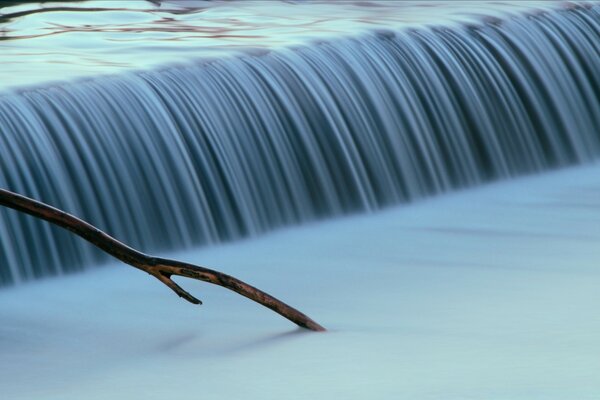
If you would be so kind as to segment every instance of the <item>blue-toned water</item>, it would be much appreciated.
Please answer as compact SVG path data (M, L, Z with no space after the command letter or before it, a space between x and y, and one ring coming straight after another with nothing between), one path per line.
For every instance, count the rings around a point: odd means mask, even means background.
M132 246L149 251L189 247L255 235L282 226L363 211L368 211L490 181L590 161L600 156L600 6L587 4L475 23L380 31L249 55L211 59L158 70L127 72L117 75L13 91L0 95L0 186L40 199L81 217ZM104 256L73 236L10 210L0 210L0 283L6 284L78 270L102 260Z
M61 2L0 1L0 89L39 85L78 78L118 73L134 69L149 69L188 62L247 54L258 54L287 47L309 44L317 41L385 29L397 30L413 27L454 26L458 24L473 24L490 17L505 19L517 14L542 12L587 3L580 1L575 3L532 0L473 1L417 0L346 0L342 1L320 0L274 0L262 1L240 0L229 1L181 0L90 0Z

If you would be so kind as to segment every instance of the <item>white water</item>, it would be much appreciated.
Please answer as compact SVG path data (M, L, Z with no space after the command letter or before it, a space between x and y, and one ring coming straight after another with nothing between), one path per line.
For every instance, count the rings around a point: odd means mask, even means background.
M298 331L283 318L226 290L187 280L182 283L205 301L203 306L188 305L145 274L125 266L95 270L85 274L37 282L0 292L0 382L3 398L14 400L145 399L377 399L596 400L600 394L600 290L600 166L596 165L500 183L381 212L279 231L257 239L170 256L206 264L241 277L297 306L331 330L323 334Z

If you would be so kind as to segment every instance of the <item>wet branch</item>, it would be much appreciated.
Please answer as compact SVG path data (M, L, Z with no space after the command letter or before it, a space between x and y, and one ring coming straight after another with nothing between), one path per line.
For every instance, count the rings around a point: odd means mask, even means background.
M46 204L4 189L0 189L0 205L8 207L44 220L71 231L107 253L127 264L146 272L158 279L181 297L194 304L201 304L201 302L170 279L174 275L203 281L224 287L242 295L276 312L301 327L315 331L325 331L324 328L304 314L266 293L238 279L226 274L199 266L178 261L150 256L129 247L88 223L72 215Z

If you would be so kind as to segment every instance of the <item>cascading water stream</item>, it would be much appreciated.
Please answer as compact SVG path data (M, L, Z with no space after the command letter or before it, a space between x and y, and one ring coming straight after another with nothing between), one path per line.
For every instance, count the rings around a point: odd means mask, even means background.
M281 226L359 211L368 211L484 182L592 160L600 156L600 6L591 5L454 28L430 28L375 33L362 37L327 41L314 45L274 51L262 55L221 59L151 72L130 73L0 95L0 185L64 209L92 223L133 247L151 251L188 247L254 235ZM104 256L70 234L4 208L0 212L0 285L81 269L102 260Z

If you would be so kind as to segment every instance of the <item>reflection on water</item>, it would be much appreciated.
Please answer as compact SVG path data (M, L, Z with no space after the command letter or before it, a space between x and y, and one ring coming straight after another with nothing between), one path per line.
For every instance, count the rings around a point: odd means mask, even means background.
M131 1L7 2L0 8L0 88L37 84L41 82L108 73L133 68L150 68L155 66L201 58L219 57L244 51L295 45L319 38L357 33L374 28L397 28L415 25L461 22L474 22L482 17L533 8L541 9L566 4L540 1L519 2L499 1L472 2L468 1L449 2L443 1L350 1L344 2L322 1L250 1L214 2L190 0L152 1Z

